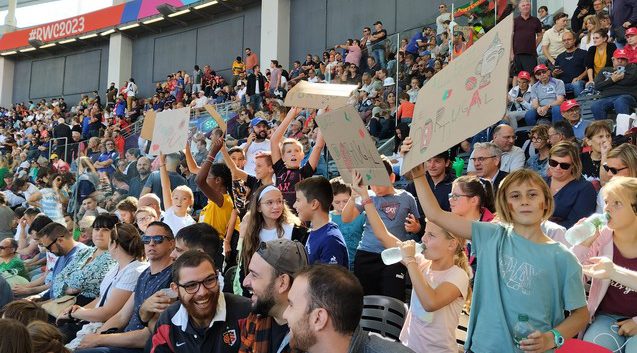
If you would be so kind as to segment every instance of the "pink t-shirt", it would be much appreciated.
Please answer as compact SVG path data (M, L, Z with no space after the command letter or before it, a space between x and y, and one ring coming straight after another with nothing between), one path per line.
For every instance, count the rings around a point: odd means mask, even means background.
M356 66L360 66L360 62L362 55L361 48L357 46L348 46L344 48L348 51L345 60L346 63L352 63L356 65Z
M455 332L459 323L459 319L465 300L469 286L469 276L464 270L455 265L444 271L434 271L429 269L431 262L420 255L417 259L419 267L430 285L435 288L446 281L454 285L460 290L462 296L458 298L446 306L434 312L427 312L421 305L415 290L412 290L410 306L400 337L402 343L416 352L443 353L458 352Z

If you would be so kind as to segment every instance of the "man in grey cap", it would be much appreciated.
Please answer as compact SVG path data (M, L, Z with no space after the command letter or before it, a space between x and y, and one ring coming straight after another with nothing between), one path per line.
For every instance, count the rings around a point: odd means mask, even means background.
M278 239L267 242L262 242L252 257L248 266L249 272L242 284L252 292L252 311L241 327L241 345L239 352L267 353L290 352L296 352L289 348L290 334L287 322L282 316L288 304L288 293L291 287L296 272L308 267L308 258L303 243L286 239Z

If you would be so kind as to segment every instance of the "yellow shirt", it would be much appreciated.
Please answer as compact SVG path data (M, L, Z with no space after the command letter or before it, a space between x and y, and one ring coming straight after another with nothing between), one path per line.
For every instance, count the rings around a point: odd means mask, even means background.
M223 206L219 207L216 203L209 201L207 205L201 210L199 222L209 224L218 232L221 239L225 238L227 227L231 217L234 206L232 199L229 194L224 194L224 199ZM234 228L237 231L239 231L239 218L237 217Z
M596 50L594 58L594 77L605 67L607 59L607 54L605 49L600 52L599 50Z
M235 60L232 65L232 74L236 76L245 71L245 65L242 61L241 63Z

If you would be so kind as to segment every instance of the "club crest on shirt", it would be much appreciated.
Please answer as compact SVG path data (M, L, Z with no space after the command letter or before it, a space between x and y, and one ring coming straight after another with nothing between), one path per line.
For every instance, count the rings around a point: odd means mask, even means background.
M237 339L236 330L232 329L230 330L228 330L223 333L223 339L224 343L230 346L232 346L236 343Z
M390 203L383 203L381 206L381 210L386 214L389 219L393 221L395 218L397 214L400 204L396 202L392 202Z

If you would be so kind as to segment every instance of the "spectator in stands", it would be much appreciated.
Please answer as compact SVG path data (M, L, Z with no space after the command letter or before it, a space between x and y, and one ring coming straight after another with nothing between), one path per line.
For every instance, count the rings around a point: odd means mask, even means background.
M42 178L46 185L46 187L34 192L27 200L30 205L40 208L43 212L46 215L54 221L64 225L64 214L63 209L69 197L63 189L65 182L61 175L57 174L52 174Z
M12 238L6 238L0 241L0 273L7 271L12 272L10 271L15 271L15 274L29 280L29 276L22 260L17 252L18 246L18 242Z
M165 213L163 221L170 227L174 234L184 227L195 223L195 220L190 216L189 211L194 203L194 195L191 189L187 185L182 185L172 188L170 177L167 170L165 156L160 151L160 179Z
M352 191L349 185L344 183L344 182L340 176L329 181L332 187L333 200L332 203L332 211L330 211L330 220L336 224L337 224L343 236L348 250L349 266L350 270L353 271L356 250L363 234L365 219L365 214L360 214L351 222L342 222L342 212L349 199L352 195Z
M607 112L612 109L618 114L631 114L637 105L637 64L633 64L629 63L630 58L624 49L617 49L613 54L612 63L612 67L607 67L601 70L595 79L595 88L600 91L602 98L595 101L591 106L591 110L595 119L600 120L606 119Z
M143 301L159 290L168 287L171 281L172 261L170 254L174 246L174 237L170 229L164 222L154 222L149 225L147 233L153 235L144 235L142 239L147 259L150 264L148 268L142 272L138 279L133 293L121 310L102 325L97 333L84 335L80 343L78 353L97 353L120 352L141 353L150 335L149 331L146 327L147 323L142 322L138 314ZM120 331L122 333L112 333Z
M524 151L520 147L515 146L516 136L515 131L512 127L505 124L500 124L493 129L493 137L492 142L501 150L500 166L500 170L509 173L513 171L524 167L525 161ZM467 169L467 172L472 173L476 171L476 168L472 159L470 159ZM470 156L473 157L473 152Z
M266 90L265 85L267 80L265 76L261 74L259 65L255 65L252 69L252 73L249 74L247 78L246 90L247 102L250 102L254 108L254 110L260 110L262 105L263 98Z
M455 178L449 169L451 163L449 151L445 151L431 158L425 162L427 167L426 178L436 197L441 208L447 211L451 210L449 194L452 194L452 183ZM414 196L416 201L421 218L419 221L420 224L425 224L424 214L416 195L415 185L413 183L409 183L404 189ZM420 230L413 233L421 234Z
M81 219L85 216L97 216L100 214L108 213L108 211L99 206L98 203L97 197L94 193L86 197L83 201L81 206L77 212L77 219Z
M628 54L630 58L629 63L637 63L637 27L631 27L626 30L626 37L627 43L623 48Z
M526 167L535 171L543 177L547 177L549 152L550 151L549 136L549 127L545 125L539 125L532 128L529 134L530 139L536 153L527 160Z
M590 257L603 256L610 258L614 264L633 269L631 258L634 253L634 240L636 217L634 210L635 199L637 195L637 178L616 177L604 186L604 198L606 205L603 210L611 216L608 225L602 228L598 235L591 237L572 249L583 265L588 265ZM633 320L634 311L630 305L626 305L632 298L634 293L613 281L593 279L588 298L588 304L591 322L583 337L585 341L593 342L610 350L622 347L628 352L637 349L636 341L631 338L636 336L637 325ZM612 327L617 325L616 330Z
M525 71L520 71L517 76L517 85L511 88L511 89L508 93L507 97L509 104L509 108L507 112L508 123L512 128L516 129L518 125L518 120L523 118L528 110L532 109L531 102L531 92L529 89L529 84L531 80L531 77L529 73Z
M513 45L514 60L513 65L512 75L516 76L520 71L533 72L533 68L537 65L537 57L536 48L537 44L541 42L542 36L542 26L539 19L531 15L531 4L530 0L522 0L517 4L521 15L514 18Z
M637 25L637 4L632 1L615 0L610 8L611 20L611 31L616 42L620 44L620 48L626 44L625 32L627 28Z
M582 177L582 165L577 146L570 142L561 142L551 148L549 156L549 170L550 176L547 181L555 202L555 209L550 220L568 229L583 217L587 217L594 212L595 208L596 191L592 184Z
M502 151L500 147L494 143L490 142L485 143L476 143L472 154L470 160L475 167L475 173L478 177L486 179L491 182L493 189L493 193L496 195L501 181L509 174L501 169Z
M603 185L614 178L619 176L637 178L637 146L628 143L624 143L607 152L605 156L603 153L601 158L607 162L601 166L603 167L601 172L600 179ZM604 211L605 203L603 197L604 187L598 192L596 213L603 213ZM602 153L606 152L602 150Z
M582 141L585 136L585 132L587 128L592 122L589 120L583 120L581 117L581 109L579 103L574 99L564 101L560 106L561 113L564 118L572 127L573 133L575 137L578 141Z
M245 68L248 75L255 73L255 66L259 66L259 62L257 54L253 52L250 48L246 48L245 51Z
M142 190L148 179L151 173L151 163L148 157L140 156L136 162L136 168L138 175L133 177L129 180L129 195L138 198L141 196Z
M592 35L597 31L601 29L601 25L599 20L596 15L589 15L584 18L584 26L585 28L580 35L580 43L579 48L583 50L588 51L589 48L594 45L592 38ZM572 30L575 31L574 27Z
M612 131L607 121L595 121L586 128L585 132L586 140L585 139L586 145L590 147L590 152L585 152L580 155L582 162L582 174L585 178L593 183L598 191L600 187L599 181L603 163L602 156L612 148Z
M549 30L545 31L542 37L541 48L542 48L543 58L551 67L555 67L555 60L559 54L563 53L566 50L562 40L562 35L565 30L568 23L568 15L562 12L559 12L553 16L554 25Z
M248 137L247 141L240 146L244 151L246 158L246 163L243 170L250 175L255 175L256 161L256 156L263 152L270 151L272 145L270 139L268 139L268 133L271 126L270 121L257 117L250 120L250 127L252 131ZM248 114L246 110L240 114Z
M33 351L29 332L23 324L16 320L2 318L0 321L0 329L4 336L2 340L0 340L0 351L4 353L32 353Z
M574 135L573 127L571 126L569 122L563 121L559 121L554 123L549 129L549 141L551 146L555 145L562 141L568 141L577 143L576 139Z
M542 25L542 27L552 27L556 21L555 20L555 16L550 16L547 6L540 6L537 10L538 15L538 19Z
M532 97L531 103L533 108L525 113L525 121L528 126L533 126L537 122L538 118L549 119L553 122L562 120L559 107L565 98L565 90L564 81L551 77L551 73L548 69L546 65L540 64L535 67L533 71L535 76L538 81L531 87Z
M440 3L438 7L439 13L440 13L436 18L436 34L438 38L436 39L441 40L441 34L445 32L446 28L444 24L445 21L451 21L452 17L452 15L449 11L447 5L443 3Z
M574 97L578 97L584 89L585 84L584 80L587 76L586 62L587 52L581 49L576 46L576 38L574 33L568 30L564 30L562 34L562 41L565 51L558 55L554 62L553 76L563 81L565 86L565 93L573 92Z
M200 69L199 65L194 65L194 66L191 78L192 78L192 92L195 93L202 91L202 83L203 73Z
M242 60L241 56L237 56L235 60L233 61L232 66L232 87L236 86L237 82L239 79L240 75L246 71L246 66L244 62ZM247 48L246 51L247 53Z
M371 35L369 39L371 43L371 53L376 61L380 66L380 68L385 68L386 65L385 48L387 36L387 31L383 27L382 21L376 21L374 24L374 31Z
M135 99L138 92L138 89L133 78L129 78L126 88L126 101L127 109L130 111L132 108L132 103L134 99Z
M617 49L614 43L608 42L609 37L607 31L603 29L600 29L592 35L593 46L588 49L586 65L587 68L588 84L594 83L597 84L595 81L602 69L613 66L613 62L612 58L615 51ZM599 90L596 86L595 88Z
M178 294L179 302L172 305L161 315L152 338L152 351L157 352L165 350L171 350L178 345L188 351L198 350L213 351L227 351L238 352L241 340L236 337L240 334L239 321L247 316L249 311L249 301L244 298L221 292L218 279L218 272L212 259L208 254L192 250L185 253L176 260L173 271L171 289Z
M25 325L35 321L47 321L48 319L47 312L38 304L32 301L24 299L18 299L8 303L4 306L2 306L2 319L13 319L18 321ZM4 279L1 275L0 278Z
M166 155L165 161L165 165L170 181L171 191L180 186L187 184L185 178L178 173L177 169L179 165L179 156L175 154ZM161 206L164 210L164 204L161 180L160 171L154 171L149 176L141 192L142 196L152 192L160 198Z
M65 337L56 327L43 321L34 321L27 326L32 344L33 352L62 353L70 353L71 351L64 346Z
M452 44L453 44L452 48L453 50L451 54L451 59L455 58L462 54L466 49L467 48L467 44L464 35L465 34L461 31L454 31L453 36Z
M115 143L111 138L102 141L105 148L99 156L93 166L101 173L106 173L110 176L115 172L115 168L116 164L119 159L119 154L116 148Z

